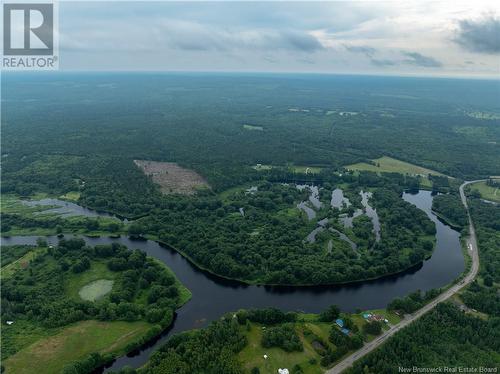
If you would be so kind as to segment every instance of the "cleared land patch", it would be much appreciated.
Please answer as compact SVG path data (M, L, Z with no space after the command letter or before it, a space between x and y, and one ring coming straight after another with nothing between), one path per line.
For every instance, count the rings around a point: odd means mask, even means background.
M25 254L20 258L1 268L1 277L3 278L12 276L17 270L21 269L25 269L29 267L30 262L36 258L44 249L33 249Z
M49 374L61 372L64 366L72 361L80 359L93 352L123 352L127 344L135 340L140 336L144 335L152 325L145 322L126 322L118 321L112 322L90 321L82 321L65 328L56 335L41 339L3 361L7 373L29 373Z
M81 288L79 292L79 296L84 300L91 301L95 301L99 299L109 293L112 289L114 282L113 280L101 279L92 282L88 284Z
M357 170L379 172L389 172L405 174L427 176L428 174L440 176L444 176L444 174L438 172L433 170L422 167L409 163L392 158L385 156L377 159L372 160L373 164L363 162L345 166L349 170Z
M77 202L80 197L80 192L74 191L69 191L71 192L67 192L67 193L60 196L60 199L65 200L74 201L72 202Z
M309 174L316 174L320 173L322 169L321 167L303 165L301 165L274 166L265 164L257 164L251 167L254 168L252 169L259 171L266 171L270 170L274 168L289 168L292 172L296 173Z
M318 174L320 173L322 169L321 167L307 166L291 166L291 168L295 173L314 174Z
M496 202L500 202L500 189L499 187L487 185L486 182L477 182L479 183L474 183L471 187L472 190L475 190L479 192L482 198L488 200Z
M165 194L169 194L176 193L188 195L194 194L198 189L210 187L204 178L192 170L181 167L176 163L168 162L162 162L142 160L134 160L134 162L146 175L151 176L153 181L161 187L161 191Z

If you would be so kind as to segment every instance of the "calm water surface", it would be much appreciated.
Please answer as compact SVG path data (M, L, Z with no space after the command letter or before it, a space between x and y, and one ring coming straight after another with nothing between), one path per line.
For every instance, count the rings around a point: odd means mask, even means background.
M89 245L103 244L117 242L132 248L137 248L158 259L171 268L179 279L192 293L192 299L178 311L174 324L166 333L147 348L116 360L106 371L119 369L125 366L139 367L147 361L151 353L164 343L171 334L205 326L211 321L219 318L222 314L242 308L254 308L275 307L287 311L319 312L332 304L337 304L345 311L353 311L358 308L363 309L384 308L394 297L401 297L418 289L425 290L444 286L458 276L464 269L464 261L459 240L459 233L444 224L431 212L432 196L429 191L421 191L415 195L404 193L403 198L424 211L436 225L437 233L437 245L432 257L420 266L401 274L378 280L340 286L292 287L250 286L233 281L228 281L199 270L174 250L152 241L134 241L126 237L116 238L84 238ZM12 237L2 239L2 245L23 244L34 244L37 237ZM50 243L57 243L57 236L47 238Z

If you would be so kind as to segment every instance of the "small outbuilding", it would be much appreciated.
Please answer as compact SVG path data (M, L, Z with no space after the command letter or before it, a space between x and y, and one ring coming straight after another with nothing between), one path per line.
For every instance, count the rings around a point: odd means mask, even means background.
M8 325L11 325L15 322L13 321L6 321L7 326Z
M278 371L279 374L289 374L289 370L286 368L282 368L284 369L279 368Z
M342 319L338 319L334 322L341 328L345 327L344 326L344 321Z

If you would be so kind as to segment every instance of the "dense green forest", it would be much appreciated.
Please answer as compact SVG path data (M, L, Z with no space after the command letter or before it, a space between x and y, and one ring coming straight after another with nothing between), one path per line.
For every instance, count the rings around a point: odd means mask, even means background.
M480 263L480 271L479 276L461 296L464 302L470 307L494 316L500 317L500 206L484 202L476 197L469 200L472 219L475 225L476 233L478 240Z
M111 165L120 160L147 159L177 162L200 171L217 190L240 184L256 163L282 165L288 163L339 168L344 165L386 155L434 169L449 175L465 178L500 174L498 144L500 132L497 120L483 120L470 117L464 113L472 103L484 110L495 110L496 83L420 80L409 78L378 78L291 76L198 76L166 74L115 74L111 75L58 73L54 74L19 76L7 74L2 81L2 89L9 103L2 108L2 152L7 174L16 171L47 155L64 155L84 158L79 167L83 173L93 173L100 167L113 174ZM243 125L250 123L261 126L264 131L247 131ZM409 100L398 97L403 91L419 99ZM60 180L56 188L62 188L71 182L71 178ZM381 83L385 92L393 95L380 95Z
M449 303L441 303L433 310L409 326L395 334L389 341L376 350L355 363L353 367L347 370L347 373L360 373L387 374L397 372L399 367L412 368L416 366L432 368L441 366L470 368L471 367L484 367L497 368L500 361L500 321L497 317L486 320L465 314L455 306Z
M58 232L128 233L131 237L147 237L167 243L204 268L221 276L262 284L330 284L376 278L408 269L433 254L435 227L425 213L400 198L404 190L417 191L426 177L433 191L442 193L434 198L433 209L454 225L466 227L466 217L455 190L458 181L500 174L500 120L475 118L465 114L471 110L497 111L498 84L490 82L401 78L301 76L251 76L143 74L50 74L5 75L1 81L5 103L2 107L2 194L19 198L42 193L55 197L74 192L80 205L134 220L130 224L92 219L71 220L56 216L1 212L2 234L40 228ZM2 359L11 359L39 337L57 333L86 321L140 323L147 332L120 349L121 355L156 335L172 322L173 312L186 298L186 292L167 269L138 251L130 251L119 245L88 247L81 239L62 240L54 249L41 244L20 269L2 274L2 324L16 322L2 329ZM484 203L472 192L471 211L477 230L481 260L480 276L460 297L467 306L490 316L484 320L459 312L453 305L441 305L354 366L353 372L388 373L399 365L486 364L498 362L500 299L500 219L498 206ZM306 362L307 367L328 366L381 331L379 323L360 326L343 316L353 335L346 336L332 323L340 313L334 308L322 314L317 322L329 324L327 335L298 326L297 315L272 310L242 311L212 323L208 328L176 335L139 371L147 373L241 373L246 371L240 360L252 337L258 346L299 355L310 345L317 357ZM211 186L193 196L167 195L134 165L134 159L176 162L201 174ZM356 162L369 162L384 155L432 169L453 177L364 172L349 172L343 167ZM99 273L113 288L99 300L84 300L79 296L91 274ZM90 372L112 356L93 352L64 367L64 374ZM423 295L419 291L391 303L390 308L411 313L435 295L436 290ZM321 207L316 208L312 220L296 206L309 199L309 190L295 187L302 184L318 186ZM31 247L2 248L2 268L31 253ZM380 219L379 239L373 222L365 212L361 193L371 193L367 200ZM351 202L335 210L330 207L330 195L338 187ZM290 372L300 374L305 365L295 365ZM342 218L352 218L352 227L342 223ZM319 227L314 240L306 240Z
M480 272L478 278L460 294L459 298L471 309L467 315L453 303L439 304L435 309L408 327L399 332L380 348L357 362L347 373L392 373L399 367L435 367L439 366L486 367L497 368L500 361L500 299L499 295L500 267L500 208L496 205L482 201L476 193L472 192L469 197L470 211L478 239L480 262ZM418 291L403 298L393 300L387 308L411 313L422 307L425 302L438 295L439 290L433 290L423 295ZM453 222L458 222L463 213L462 205L457 203L460 197L453 195L438 195L434 200L441 196L435 209ZM481 312L478 316L477 311Z
M456 227L461 228L467 227L468 221L467 214L458 194L459 193L453 194L440 194L434 197L432 205L432 210L447 221L450 224Z
M209 190L201 191L195 196L161 195L157 187L132 164L133 173L117 172L85 179L84 186L81 177L74 179L80 194L79 203L97 209L138 217L128 228L130 236L148 236L165 242L183 253L200 266L220 275L253 283L278 284L328 284L374 278L404 270L420 262L432 253L435 228L424 212L401 199L400 195L404 189L419 189L419 178L393 173L378 175L372 172L348 173L339 174L328 168L313 176L287 169L275 169L259 174L253 182L217 194ZM2 232L40 227L65 232L81 229L120 233L124 226L116 221L102 222L87 218L82 221L69 221L57 216L23 215L2 212ZM308 177L319 186L321 205L316 211L316 218L309 221L296 205L307 199L311 191L296 189L294 181L307 181ZM341 214L352 216L356 210L364 210L360 194L364 190L373 194L367 199L377 211L380 222L380 240L376 241L373 224L366 215L354 217L351 229L339 223ZM58 177L47 172L57 170L48 167L38 169L41 177L29 178L35 172L30 168L15 173L16 186L23 186L23 180L30 181L34 191L52 191L51 180ZM352 204L335 210L330 208L330 197L334 188L342 187ZM312 242L304 240L323 218L329 221ZM330 228L346 234L355 244L355 248L331 232ZM115 169L126 168L126 163L115 162ZM60 158L50 157L48 161L58 163ZM254 192L245 191L252 185L258 189ZM135 186L127 196L126 186ZM7 192L19 192L8 187L4 186ZM77 164L81 158L71 160ZM44 183L33 185L38 180ZM282 184L284 180L292 183Z
M326 230L319 234L316 241L312 243L303 240L317 225L317 220L308 221L294 205L307 197L292 185L265 182L258 184L257 192L249 193L242 189L224 194L223 198L209 194L196 200L178 198L167 200L164 209L158 209L148 216L136 222L130 229L152 235L180 250L192 259L195 263L220 275L255 283L276 284L327 284L379 277L383 275L398 272L420 262L432 253L435 228L424 212L400 198L399 193L403 187L374 174L367 177L363 172L358 178L348 174L344 179L352 182L346 190L353 198L353 204L360 204L359 190L368 187L374 189L372 200L381 221L380 242L371 239L373 226L359 217L354 223L353 231L348 231L338 223L338 215L342 212L354 212L352 207L341 210L327 208L328 200L318 212L317 219L328 218L332 227L349 233L358 244L356 251ZM333 186L326 183L324 196L330 196ZM332 248L327 247L328 239L332 239ZM243 216L239 211L240 207L244 212Z
M2 328L2 361L24 349L32 333L36 331L58 331L62 328L83 320L114 321L146 321L149 325L149 329L145 335L135 341L130 342L125 351L131 350L158 334L172 323L174 310L189 299L189 293L165 266L137 250L132 251L118 244L86 246L83 239L60 239L58 246L49 246L41 239L35 256L13 272L3 273L2 278L2 305L1 318L3 326L8 321L14 321L13 325ZM32 246L2 247L2 266L12 257L19 258L30 251L36 251ZM94 362L94 368L113 358L110 354ZM101 283L108 283L109 289L100 286ZM77 371L85 374L90 370ZM18 338L24 334L23 340Z

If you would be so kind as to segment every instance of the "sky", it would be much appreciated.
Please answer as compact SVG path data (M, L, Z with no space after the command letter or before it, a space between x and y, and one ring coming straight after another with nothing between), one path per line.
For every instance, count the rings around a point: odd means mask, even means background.
M289 72L305 72L343 74L376 74L473 77L500 77L500 1L405 1L261 2L152 2L138 1L86 2L60 1L59 8L60 70L101 70L196 71Z

